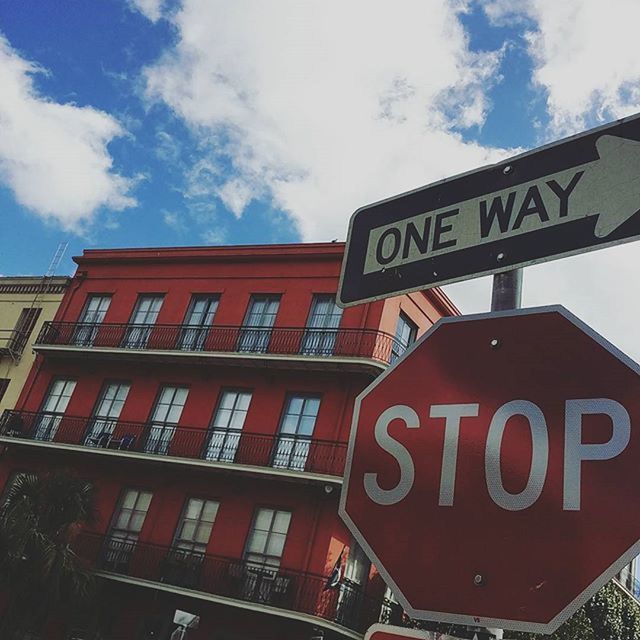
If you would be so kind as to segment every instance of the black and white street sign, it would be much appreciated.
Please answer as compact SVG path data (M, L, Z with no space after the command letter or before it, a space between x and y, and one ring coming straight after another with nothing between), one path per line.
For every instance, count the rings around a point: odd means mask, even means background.
M339 301L344 306L512 269L630 241L640 237L640 180L640 114L526 153L503 162L444 180L359 209L351 217L345 258L343 262Z

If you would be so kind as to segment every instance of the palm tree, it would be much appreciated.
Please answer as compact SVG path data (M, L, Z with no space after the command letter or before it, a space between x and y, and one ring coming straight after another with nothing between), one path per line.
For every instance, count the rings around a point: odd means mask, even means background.
M65 472L57 472L39 475L31 473L18 474L8 485L0 509L0 587L6 594L6 606L0 622L0 639L19 637L27 630L40 628L53 611L64 611L65 606L71 609L88 600L94 588L94 581L90 571L72 549L71 544L75 534L81 527L95 520L94 496L93 487L89 482Z

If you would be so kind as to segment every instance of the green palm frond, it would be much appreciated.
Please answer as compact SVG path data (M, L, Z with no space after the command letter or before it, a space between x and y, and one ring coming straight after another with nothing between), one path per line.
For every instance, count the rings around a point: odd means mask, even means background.
M22 615L20 611L28 612L30 619L44 619L48 612L65 604L86 601L93 593L94 581L91 571L73 551L71 544L75 532L80 528L96 521L95 501L93 485L85 480L66 472L39 475L31 473L18 475L6 490L0 509L0 585L10 588L13 611L5 611L0 622L0 635L11 632Z

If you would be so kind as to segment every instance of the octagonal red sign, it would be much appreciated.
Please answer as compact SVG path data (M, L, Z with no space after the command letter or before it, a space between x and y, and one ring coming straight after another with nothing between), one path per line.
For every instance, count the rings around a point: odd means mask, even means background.
M550 633L640 552L640 518L638 480L640 453L640 367L561 306L442 319L398 362L373 382L356 400L340 514L391 587L410 616L433 620Z

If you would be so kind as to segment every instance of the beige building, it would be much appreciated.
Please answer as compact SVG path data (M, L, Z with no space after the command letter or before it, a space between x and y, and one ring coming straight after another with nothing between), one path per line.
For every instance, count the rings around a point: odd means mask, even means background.
M34 361L35 357L32 347L44 322L53 319L69 284L71 278L55 276L51 277L0 277L0 415L4 410L14 407Z

